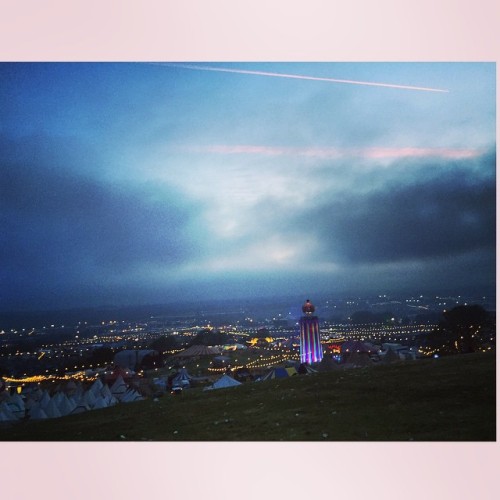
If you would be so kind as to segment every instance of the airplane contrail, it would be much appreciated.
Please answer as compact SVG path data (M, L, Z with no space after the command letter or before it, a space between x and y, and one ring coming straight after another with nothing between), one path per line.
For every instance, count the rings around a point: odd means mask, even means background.
M441 92L445 93L450 91L445 89L441 89L413 86L386 83L361 81L340 79L291 74L270 72L217 67L177 63L155 63L151 62L150 64L194 70L231 73L272 77L319 81L334 83L348 84L381 87L420 91L437 92Z

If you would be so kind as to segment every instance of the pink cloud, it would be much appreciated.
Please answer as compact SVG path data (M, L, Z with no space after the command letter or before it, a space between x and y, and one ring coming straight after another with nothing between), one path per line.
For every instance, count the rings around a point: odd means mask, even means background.
M193 148L197 152L229 155L230 154L243 154L271 156L298 156L327 159L346 157L359 157L371 159L386 159L430 157L457 159L473 158L479 156L482 152L476 149L432 148L417 148L413 147L397 148L385 148L381 147L365 148L307 148L249 145L213 145L209 146Z

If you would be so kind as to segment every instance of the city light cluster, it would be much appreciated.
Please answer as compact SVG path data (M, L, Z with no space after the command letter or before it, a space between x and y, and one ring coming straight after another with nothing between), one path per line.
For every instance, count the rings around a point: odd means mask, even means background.
M77 380L83 382L89 382L97 380L99 374L87 375L84 371L75 373L62 375L37 375L20 378L8 377L4 377L4 380L9 383L21 384L36 383L40 383L50 381L52 382L59 381Z

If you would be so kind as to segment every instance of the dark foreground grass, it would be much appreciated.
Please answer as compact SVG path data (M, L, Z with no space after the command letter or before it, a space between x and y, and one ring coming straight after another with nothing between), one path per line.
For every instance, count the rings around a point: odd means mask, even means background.
M186 390L181 397L166 395L157 401L150 399L47 421L28 421L0 428L0 439L14 441L112 441L116 440L151 441L385 441L496 441L496 405L495 354L471 354L431 360L423 360L387 366L378 366L307 375L272 381L245 384L235 388L204 392L199 389Z

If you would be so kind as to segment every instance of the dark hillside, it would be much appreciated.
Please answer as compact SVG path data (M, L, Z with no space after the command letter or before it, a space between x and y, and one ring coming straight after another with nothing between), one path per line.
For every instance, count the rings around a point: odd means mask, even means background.
M494 441L496 437L496 406L495 353L452 356L445 358L297 376L287 379L248 383L235 388L204 392L200 389L187 389L181 397L168 395L158 399L126 404L73 416L45 421L24 422L0 429L0 440L59 441L111 441L115 440L190 441L404 441Z

